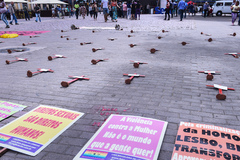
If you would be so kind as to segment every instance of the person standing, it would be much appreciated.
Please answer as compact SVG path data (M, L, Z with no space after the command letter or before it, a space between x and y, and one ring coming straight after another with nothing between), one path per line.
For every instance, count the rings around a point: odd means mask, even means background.
M107 18L109 14L108 4L108 0L102 0L101 3L101 7L103 10L104 18L105 22L107 22Z
M17 23L17 19L15 15L15 10L13 0L8 6L9 12L11 16L11 21L9 22L12 26L14 24L12 23L14 19L15 22L15 25L20 25Z
M75 9L76 19L78 19L79 11L79 4L77 2L74 6Z
M127 3L127 19L130 19L131 13L131 6L132 8L131 0L128 0Z
M131 20L135 20L136 4L134 0L132 1L131 10Z
M147 10L147 14L150 14L150 6L151 5L147 4L146 9Z
M183 17L183 13L186 7L185 8L185 4L184 0L182 0L178 3L178 7L180 16L180 21L182 21Z
M85 5L82 5L80 8L80 12L83 18L84 20L85 18L85 16L87 12Z
M26 5L25 5L23 9L24 10L25 18L26 22L28 18L29 22L30 20L30 18L28 13L28 9Z
M112 21L115 22L117 22L117 6L119 9L119 7L116 0L112 0L111 5L111 9L113 13Z
M169 0L167 0L167 2L165 10L165 19L163 20L166 20L167 19L167 15L168 15L168 20L170 20L170 4Z
M35 21L38 22L38 18L39 18L39 22L41 22L40 11L40 7L36 4L34 8L36 19Z
M96 2L95 1L92 7L93 14L94 20L97 20L98 12L98 7Z
M127 19L127 3L125 1L123 4L123 18L125 18L126 17Z
M204 14L204 19L208 13L208 9L209 7L207 1L206 1L203 6Z
M238 13L240 9L239 5L239 1L235 1L237 2L232 6L231 5L231 9L232 13L231 12L232 16L232 24L233 26L235 21L236 21Z
M0 9L1 17L2 21L6 24L6 28L10 28L9 24L8 23L6 15L7 11L6 5L4 1L5 0L0 0Z
M140 0L138 0L136 6L135 18L137 19L137 14L138 16L139 21L140 19L141 7L142 7L139 1Z

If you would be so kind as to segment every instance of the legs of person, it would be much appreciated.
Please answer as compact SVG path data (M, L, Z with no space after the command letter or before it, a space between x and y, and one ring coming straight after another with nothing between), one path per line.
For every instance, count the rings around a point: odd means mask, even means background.
M180 21L182 21L183 17L183 10L179 10L180 17Z
M7 25L5 26L9 26L6 16L6 13L2 13L1 16L2 21Z
M9 23L12 25L13 19L13 15L12 14L10 15L11 19Z
M237 13L232 13L232 22L233 26L235 21L236 21L237 17Z
M184 18L186 18L186 12L187 12L185 8L184 13Z
M40 12L39 14L38 12L39 22L41 22Z
M239 15L238 25L240 25L240 12Z
M14 21L15 19L15 24L19 24L17 23L17 19L14 13L13 16Z
M37 23L38 19L38 15L39 14L35 13L36 18L35 20Z

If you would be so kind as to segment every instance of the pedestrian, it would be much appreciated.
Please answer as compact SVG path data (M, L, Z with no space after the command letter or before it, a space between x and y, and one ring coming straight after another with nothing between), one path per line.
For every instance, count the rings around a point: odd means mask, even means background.
M94 4L90 4L89 7L89 11L91 19L93 14L92 5Z
M235 5L231 6L231 8L232 14L231 12L232 16L232 24L233 26L235 21L236 21L238 13L240 9L239 5L239 1L236 1Z
M98 12L98 7L96 2L95 1L92 7L93 14L94 20L97 20Z
M116 0L112 0L111 5L111 9L113 13L112 20L112 22L117 22L117 16L118 18L117 13L117 7L120 8L118 5Z
M207 15L208 13L208 6L209 8L208 3L207 1L206 1L203 6L204 15L204 19Z
M130 19L131 15L131 9L132 5L131 0L128 0L127 3L127 19Z
M87 12L86 8L83 4L80 8L80 12L83 18L84 20L85 18L85 16Z
M108 19L107 18L109 14L108 4L108 0L102 0L101 3L101 8L103 9L104 19L106 23Z
M174 12L174 0L171 1L173 2L170 2L170 6L171 18L173 18Z
M11 16L11 21L9 22L12 26L14 24L12 23L14 19L15 22L15 25L19 25L17 22L17 17L16 19L15 13L14 2L13 1L8 5L8 9Z
M167 19L167 15L168 16L168 20L170 20L170 8L171 8L169 0L167 0L165 11L165 16L164 20L166 20Z
M131 20L135 20L135 19L136 5L134 0L132 1L131 10Z
M28 11L27 5L24 5L23 10L24 10L25 18L26 22L28 18L29 22L30 20L30 19Z
M139 21L140 19L141 7L142 7L139 1L140 0L137 0L136 8L135 17L137 20L137 14L138 16Z
M125 18L126 17L127 19L127 3L125 1L123 4L123 18Z
M40 12L40 8L36 3L34 9L34 10L36 18L35 22L38 22L38 18L40 23L41 21Z
M74 6L75 10L76 19L78 19L79 11L79 7L80 7L78 3L77 2Z
M7 15L7 10L6 5L4 1L5 0L0 0L0 6L1 20L6 24L6 28L10 28L10 27L7 20L6 13Z
M147 14L150 14L150 6L151 5L147 4L146 9L147 10Z
M181 0L178 4L179 13L180 17L180 21L182 21L183 17L183 13L186 7L185 6L185 1L183 0Z
M55 19L55 9L52 5L52 10L51 8L52 12L52 19L54 17Z

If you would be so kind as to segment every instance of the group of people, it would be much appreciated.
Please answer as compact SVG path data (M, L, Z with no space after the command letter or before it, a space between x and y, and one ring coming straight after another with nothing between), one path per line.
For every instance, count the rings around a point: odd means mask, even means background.
M140 21L140 17L142 5L140 4L139 0L129 0L125 2L121 3L120 1L118 4L116 0L110 0L112 1L106 0L102 0L101 5L102 11L103 9L104 19L106 23L108 21L108 17L110 14L111 19L113 22L117 22L118 15L120 17L122 17L128 19L135 20L139 19Z

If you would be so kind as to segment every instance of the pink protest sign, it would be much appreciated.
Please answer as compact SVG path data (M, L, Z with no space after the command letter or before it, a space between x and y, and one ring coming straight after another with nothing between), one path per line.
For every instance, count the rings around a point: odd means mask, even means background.
M0 35L5 34L16 34L26 36L31 36L44 33L49 32L51 31L0 31Z
M94 159L95 160L109 160L111 159L118 160L122 159L127 160L157 160L157 159L165 133L167 125L167 122L154 119L135 116L117 115L111 115L103 125L80 151L75 157L74 160Z

